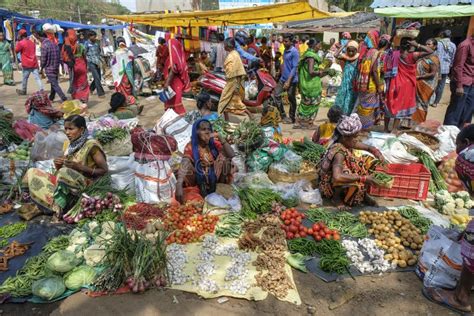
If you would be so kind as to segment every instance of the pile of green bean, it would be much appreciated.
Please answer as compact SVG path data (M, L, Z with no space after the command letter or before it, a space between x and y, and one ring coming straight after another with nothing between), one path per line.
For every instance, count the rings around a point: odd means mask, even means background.
M406 207L402 207L398 209L399 214L406 218L416 227L420 230L422 234L426 234L428 231L431 225L433 224L431 220L420 215L418 211L415 208L407 206Z
M313 222L324 222L329 229L333 230L337 230L340 234L344 236L348 236L356 238L364 238L369 235L366 226L360 222L358 218L354 215L348 212L329 212L322 208L316 209L309 209L306 213L307 218Z
M306 256L313 256L317 251L317 244L314 240L310 239L302 238L296 238L287 241L289 251L292 253L299 253Z
M18 222L16 223L10 224L0 227L0 248L5 248L8 244L8 239L15 236L19 234L25 230L27 226L26 222Z
M316 243L316 247L315 251L320 255L320 267L323 271L332 273L343 274L348 271L350 263L346 253L345 249L340 241L332 240L321 240L320 242Z
M241 226L245 219L244 215L243 215L238 212L233 212L227 214L222 217L215 231L216 235L222 237L231 237L236 238L240 236L242 231L242 227Z

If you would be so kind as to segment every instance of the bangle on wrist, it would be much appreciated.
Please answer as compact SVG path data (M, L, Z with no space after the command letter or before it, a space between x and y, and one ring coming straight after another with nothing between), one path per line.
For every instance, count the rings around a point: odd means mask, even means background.
M365 183L367 179L366 176L360 176L360 181L361 183Z

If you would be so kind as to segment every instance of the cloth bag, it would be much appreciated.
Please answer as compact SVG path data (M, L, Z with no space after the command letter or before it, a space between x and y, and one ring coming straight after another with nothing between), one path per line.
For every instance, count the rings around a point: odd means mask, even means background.
M134 174L138 163L135 161L133 153L128 156L107 156L107 162L112 181L113 188L120 190L127 190L127 193L131 194L135 194L135 183Z
M137 201L148 203L156 203L165 202L170 203L175 194L177 181L172 169L167 160L157 160L150 162L137 164L135 170L135 188Z
M184 149L186 145L190 142L191 138L192 130L192 124L189 124L183 116L181 116L171 109L167 109L164 114L157 122L154 129L157 134L162 135L168 135L172 136L176 139L178 146L178 150L182 153L184 153Z

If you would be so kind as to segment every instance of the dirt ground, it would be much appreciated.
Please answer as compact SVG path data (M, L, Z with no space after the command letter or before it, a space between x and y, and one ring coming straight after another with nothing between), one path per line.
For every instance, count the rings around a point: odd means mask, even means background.
M422 283L413 272L390 273L379 276L358 277L354 280L349 278L330 283L326 283L313 275L303 273L293 270L295 281L303 303L299 306L279 301L270 295L266 300L257 302L230 298L227 302L219 304L217 299L204 300L193 294L172 290L159 291L152 290L140 295L127 294L97 298L91 298L80 292L60 302L42 305L34 304L10 304L0 305L0 315L100 315L104 316L111 315L206 315L222 313L226 315L356 315L382 315L386 316L405 315L456 315L448 310L426 300L421 293ZM15 89L19 87L22 74L15 72L17 87L0 86L0 104L13 110L16 118L26 118L24 107L26 96L17 96ZM142 98L140 102L146 106L139 120L144 125L151 128L164 111L163 104L156 98ZM107 90L106 99L100 99L95 95L90 96L89 111L97 115L106 113L111 92ZM443 120L449 93L447 88L442 103L438 108L429 108L428 119ZM293 130L291 125L283 125L284 136L296 138L312 135L313 131ZM316 124L326 119L327 109L320 109ZM194 100L185 100L187 110L195 109ZM30 77L29 92L33 92L36 87L35 83ZM68 90L66 80L62 80L61 85L64 91ZM4 79L0 77L0 83Z

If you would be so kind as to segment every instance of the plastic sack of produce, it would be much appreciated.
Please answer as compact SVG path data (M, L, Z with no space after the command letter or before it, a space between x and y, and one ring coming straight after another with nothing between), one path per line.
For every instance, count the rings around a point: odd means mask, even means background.
M176 179L172 169L167 160L158 160L142 164L138 163L135 170L135 183L136 197L138 202L153 203L165 202L170 203L174 196L176 188Z
M133 146L133 152L135 153L135 157L139 160L150 160L150 161L158 159L164 160L168 160L171 156L177 149L177 143L173 136L165 135L159 135L151 131L146 131L141 128L134 128L131 133L131 138Z
M35 168L36 168L49 173L53 173L56 171L53 158L49 160L37 161L34 164Z
M287 150L284 155L280 163L285 166L287 171L291 173L297 173L299 172L301 167L302 157L290 150Z
M127 128L112 127L112 128L98 131L94 134L94 138L98 140L101 144L104 151L106 155L115 156L129 156L133 151L133 146L131 140L131 136Z
M59 108L64 114L64 118L66 118L72 115L82 115L86 114L88 109L87 104L83 103L79 100L69 100L62 103Z
M270 188L274 186L274 184L269 178L266 172L260 171L251 172L247 173L241 172L234 174L234 183L239 187L244 188L248 187L257 189L258 188Z
M279 183L275 183L275 185L271 188L275 190L274 191L279 193L284 200L295 198L299 199L299 192L304 188L310 186L310 182L307 180L302 180L292 183L285 183L283 182Z
M452 152L456 150L456 138L460 131L456 126L440 126L438 130L438 134L435 135L439 139L440 143L439 149L434 153L435 161L441 160L446 156Z
M62 157L64 153L64 143L67 139L67 137L63 131L58 131L49 130L39 132L35 135L34 142L31 151L31 157L33 161L41 161L50 160L55 158Z
M258 149L253 152L248 158L246 162L248 166L250 171L262 171L267 172L269 168L273 161L273 160L268 152L268 150L264 148L265 149Z
M26 120L21 119L17 121L13 124L13 128L16 134L22 138L23 140L32 141L33 141L37 132L42 131L41 127L38 126L34 124L30 123Z
M413 163L418 162L418 158L414 156L409 153L404 145L398 139L394 138L389 138L385 143L382 148L381 152L388 163L403 164L409 164Z
M431 158L434 159L434 154L433 150L426 145L415 137L407 134L403 134L397 138L399 141L408 146L414 148L416 148L425 152L428 153Z
M451 193L457 192L465 190L463 183L460 180L455 169L455 162L458 155L454 150L453 152L443 158L440 165L439 165L438 169L446 182L448 186L447 190Z
M185 147L190 140L192 132L192 124L189 124L183 116L181 116L171 109L164 112L164 114L157 123L154 128L155 132L160 135L170 135L174 137L177 142L178 150L183 153Z
M318 189L312 189L310 185L300 189L298 193L298 196L301 202L313 205L322 205L323 201L320 193Z
M134 174L138 163L135 161L133 153L128 156L107 156L107 162L110 176L111 174L112 185L115 189L122 190L127 189L127 192L132 194L135 193L135 183Z
M457 238L460 235L458 231L443 228L439 226L432 226L426 235L424 244L420 252L416 273L424 282L424 287L438 287L450 289L455 287L459 279L462 268L461 245Z

